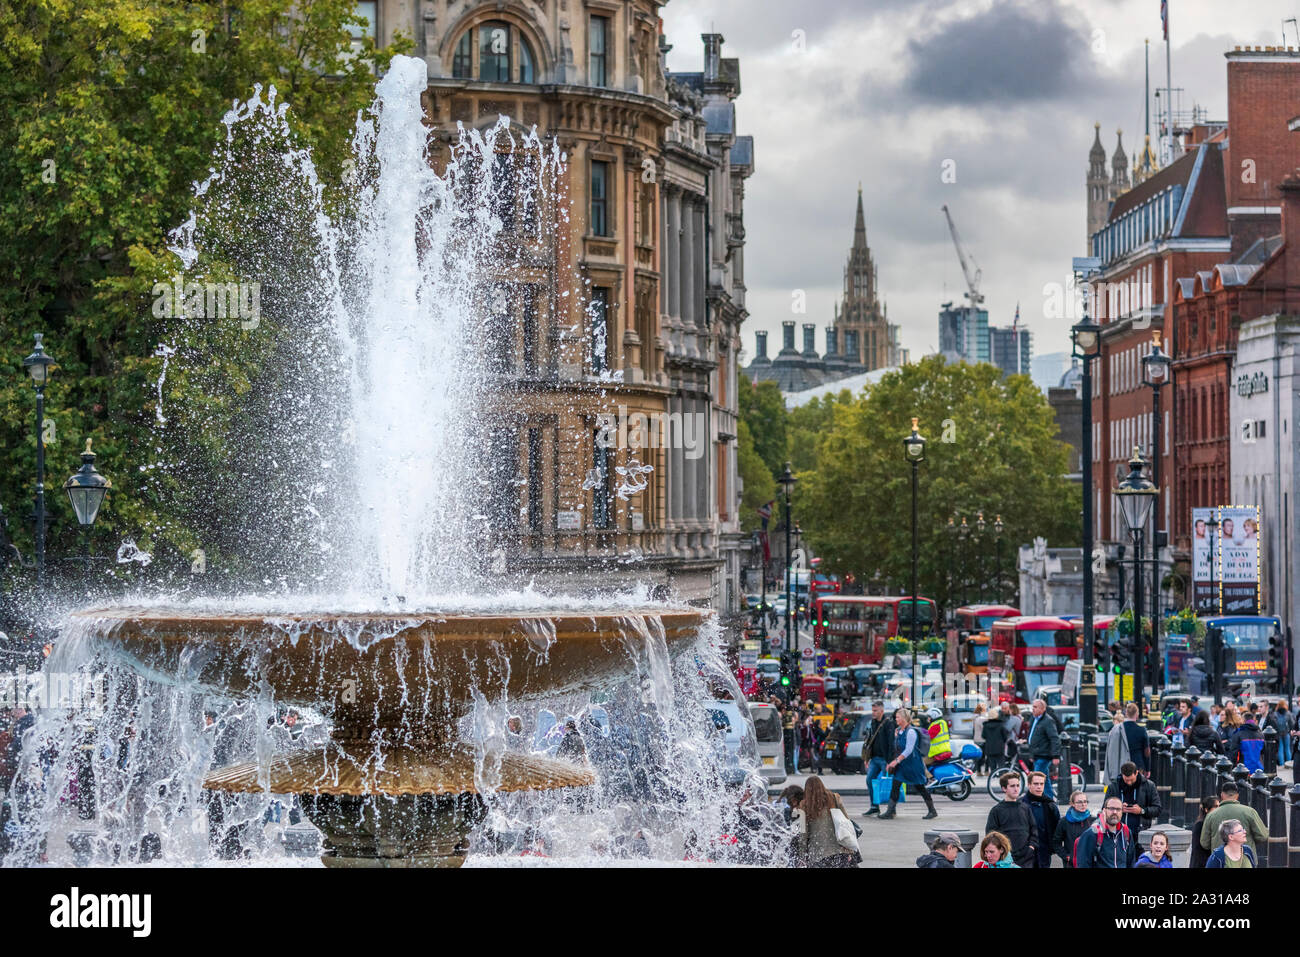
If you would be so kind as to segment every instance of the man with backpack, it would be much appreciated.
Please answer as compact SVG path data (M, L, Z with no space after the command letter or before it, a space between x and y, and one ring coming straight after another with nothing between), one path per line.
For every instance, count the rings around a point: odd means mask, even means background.
M1074 845L1073 866L1077 869L1093 868L1112 869L1131 869L1136 859L1136 850L1134 838L1129 828L1122 822L1123 808L1121 799L1117 796L1108 796L1104 802L1102 814L1096 822L1079 836Z
M1256 722L1256 714L1248 712L1242 725L1231 736L1228 743L1228 756L1242 765L1252 772L1262 770L1263 766L1262 762L1264 742L1263 735Z

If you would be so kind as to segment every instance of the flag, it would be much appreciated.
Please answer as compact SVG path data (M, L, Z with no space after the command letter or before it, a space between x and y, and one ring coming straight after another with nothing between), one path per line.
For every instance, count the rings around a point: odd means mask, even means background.
M1163 37L1165 41L1169 40L1168 2L1168 0L1161 0L1161 16L1163 31Z
M756 510L762 521L762 528L766 531L776 500L772 500L761 506Z
M764 519L765 525L760 534L763 556L764 569L770 562L771 558L769 537L766 528L766 519Z

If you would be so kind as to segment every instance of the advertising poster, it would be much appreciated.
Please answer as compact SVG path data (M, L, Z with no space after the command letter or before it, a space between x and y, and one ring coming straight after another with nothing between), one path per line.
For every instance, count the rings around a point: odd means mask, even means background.
M1226 614L1259 615L1259 557L1260 553L1259 532L1259 509L1254 506L1225 506L1218 509L1220 523L1218 557L1217 565L1220 572L1222 595L1222 612Z
M1192 564L1195 606L1197 613L1218 613L1219 587L1214 575L1215 565L1214 558L1217 542L1210 525L1215 513L1215 508L1194 508L1192 518Z

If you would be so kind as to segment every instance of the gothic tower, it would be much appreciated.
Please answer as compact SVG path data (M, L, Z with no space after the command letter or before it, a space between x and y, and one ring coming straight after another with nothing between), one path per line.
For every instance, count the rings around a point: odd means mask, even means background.
M854 238L844 273L844 295L835 322L841 352L849 363L870 370L888 365L891 336L882 305L876 297L877 274L867 242L861 186L857 198Z
M1117 145L1112 158L1112 176L1109 193L1109 199L1113 201L1130 188L1131 184L1127 157L1122 144L1122 130L1117 129Z
M1085 246L1086 254L1091 254L1091 236L1104 226L1109 213L1108 178L1106 171L1106 154L1100 139L1100 122L1094 124L1094 142L1089 152L1089 164L1087 178L1087 242Z

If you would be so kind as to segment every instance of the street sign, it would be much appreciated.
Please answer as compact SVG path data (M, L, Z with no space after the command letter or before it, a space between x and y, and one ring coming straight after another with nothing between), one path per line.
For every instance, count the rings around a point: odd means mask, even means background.
M801 649L801 655L803 659L813 659L815 655L814 647L808 646Z
M1080 686L1082 667L1082 663L1077 660L1070 660L1065 663L1060 696L1062 705L1068 705L1074 703Z

